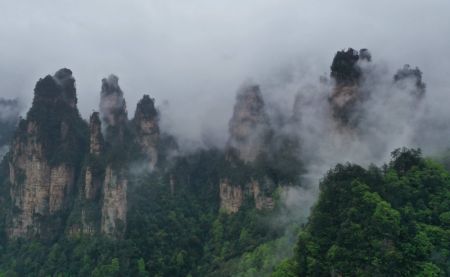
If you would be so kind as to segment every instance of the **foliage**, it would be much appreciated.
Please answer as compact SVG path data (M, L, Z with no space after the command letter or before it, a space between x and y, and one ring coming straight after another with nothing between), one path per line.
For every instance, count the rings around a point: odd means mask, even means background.
M288 268L290 274L295 272L302 276L334 275L353 276L441 276L450 274L448 266L450 259L450 230L447 225L450 208L450 175L442 166L430 160L423 159L419 150L409 149L397 149L392 154L393 159L383 170L373 167L367 170L355 165L339 165L329 172L321 184L321 191L319 199L313 210L306 228L299 237L295 258L289 262L295 266L289 270L289 266L280 265L281 270Z
M208 150L177 158L172 163L171 168L150 173L129 176L127 230L123 240L112 240L97 235L61 236L55 242L25 241L13 241L5 245L4 249L0 251L0 272L6 274L46 276L124 276L189 276L227 276L228 261L234 260L229 268L240 271L251 265L253 270L270 272L277 262L286 257L289 253L271 260L272 250L293 249L293 239L276 239L282 236L284 229L280 226L273 227L268 224L271 212L255 211L253 200L246 201L238 213L230 215L220 212L219 185L220 179L228 175L240 184L245 184L254 169L249 165L241 169L225 159L223 152L216 150ZM85 162L101 173L105 162L102 156L97 158L89 156ZM87 206L84 202L85 220L90 220L90 210L98 210L98 206ZM76 218L81 218L74 209L68 224L77 225Z

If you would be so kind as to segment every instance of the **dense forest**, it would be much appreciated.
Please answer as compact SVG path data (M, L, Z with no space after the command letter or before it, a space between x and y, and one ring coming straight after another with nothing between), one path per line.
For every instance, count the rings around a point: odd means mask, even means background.
M392 161L380 168L373 166L367 169L354 164L338 165L329 171L321 183L319 199L313 209L307 224L300 232L295 251L295 257L282 263L272 276L448 276L450 272L450 212L450 177L448 169L434 160L422 158L420 150L408 149L397 149L392 154Z
M129 225L124 239L118 241L99 236L62 237L50 242L19 240L9 243L2 239L0 268L3 276L201 276L332 276L448 276L450 268L450 172L436 160L424 158L418 149L397 149L392 154L392 161L381 167L372 166L366 169L355 164L338 165L329 171L320 184L320 195L307 222L290 222L277 228L269 225L277 211L261 212L252 209L251 205L232 215L216 211L220 208L216 190L210 181L218 177L217 166L224 158L216 151L208 151L181 159L173 171L179 173L178 178L190 178L172 192L164 180L165 176L152 174L139 178L130 195ZM293 258L285 259L296 246ZM2 179L6 168L3 162Z

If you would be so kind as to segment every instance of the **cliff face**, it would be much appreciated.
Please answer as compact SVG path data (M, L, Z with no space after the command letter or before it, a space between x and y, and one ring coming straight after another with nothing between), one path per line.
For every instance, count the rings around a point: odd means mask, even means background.
M263 150L265 141L269 132L269 120L264 108L264 103L259 86L251 84L244 84L238 92L234 109L233 115L229 123L229 129L230 137L228 145L231 150L235 152L240 159L246 162L253 162Z
M109 236L120 237L124 234L126 227L127 199L127 191L128 181L122 171L118 173L110 167L106 167L105 178L103 189L103 202L101 222L101 232Z
M229 214L238 212L244 200L244 196L243 189L239 186L234 186L230 184L227 180L223 180L220 184L220 208Z
M22 237L52 237L52 231L59 227L48 225L43 222L64 222L66 210L70 205L77 172L76 166L84 151L84 139L78 135L84 126L76 107L75 82L69 69L62 69L53 76L48 76L37 83L32 107L28 113L26 119L21 121L12 143L9 163L10 173L10 194L13 205L10 222L8 222L8 234L9 238Z
M103 136L101 132L101 124L98 112L94 112L90 118L90 164L86 168L85 174L84 191L84 195L87 200L96 200L99 196L103 180L101 164L100 166L99 162L100 156L103 152L104 147L104 143Z
M253 180L249 183L244 186L235 185L231 184L228 180L222 180L220 184L220 209L229 214L235 213L239 211L244 201L248 198L253 199L254 203L254 207L258 210L270 210L274 208L274 202L272 197L264 195L262 191L260 182Z
M88 234L101 233L111 237L119 238L124 234L126 225L127 197L127 189L128 181L125 174L127 164L127 149L125 145L130 143L124 140L127 130L128 122L125 101L116 76L112 75L102 80L102 86L100 104L100 113L94 112L90 118L90 140L89 154L85 168L82 194L80 198L81 207L78 222L72 229L71 234L77 234L81 233ZM105 134L104 138L102 129Z
M142 153L144 154L146 162L148 163L148 169L153 170L158 160L158 147L160 136L158 121L159 120L157 111L154 104L154 99L151 99L148 95L144 95L142 99L138 103L136 109L135 115L133 120L134 126L136 130L136 139Z

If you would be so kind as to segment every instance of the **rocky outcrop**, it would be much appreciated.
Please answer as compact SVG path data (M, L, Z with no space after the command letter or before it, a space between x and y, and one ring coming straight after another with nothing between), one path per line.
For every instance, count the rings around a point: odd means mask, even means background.
M232 185L229 181L225 179L220 182L220 206L221 210L229 214L235 213L239 211L243 203L247 199L251 199L254 201L254 205L257 210L272 210L274 207L274 202L272 196L267 196L261 191L261 187L260 182L253 180L245 186L240 186Z
M255 160L262 151L270 129L268 117L265 111L263 98L259 87L260 86L248 83L242 86L238 92L232 118L229 123L229 130L230 136L228 146L231 151L235 152L238 157L245 162L251 162Z
M253 180L250 184L250 193L253 197L255 204L255 208L258 210L270 210L274 208L274 202L272 197L268 196L266 196L262 193L261 188L259 182Z
M114 143L118 142L119 143L123 142L125 129L128 120L127 115L126 103L121 89L118 83L118 77L111 74L109 77L102 79L102 83L100 99L100 116L104 126L106 140L110 141Z
M127 179L122 172L117 172L110 167L106 167L105 178L103 189L103 202L101 224L101 232L109 236L120 237L124 234L126 227L127 199L127 189L128 183Z
M136 139L141 151L144 156L146 161L148 164L148 169L153 170L158 160L158 147L160 136L158 121L159 120L157 111L154 104L154 100L148 95L144 95L137 105L133 122L136 132Z
M53 76L48 76L38 82L36 86L33 104L25 120L21 121L12 143L9 165L10 171L10 194L13 205L10 222L8 222L7 230L9 238L24 237L52 237L51 231L62 227L55 224L51 226L50 222L64 222L66 211L70 206L73 196L73 190L76 178L76 165L80 160L84 151L83 144L83 138L77 135L81 132L75 128L82 128L83 124L76 107L75 82L69 69L62 69Z
M331 78L335 81L335 86L329 98L329 101L333 117L340 127L353 127L357 125L359 118L359 112L360 104L364 99L365 95L360 89L360 84L363 78L363 72L360 66L360 61L371 62L371 55L367 49L362 49L359 51L349 48L350 49L337 52L333 60L331 67Z
M77 104L77 100L75 84L75 80L72 76L72 71L66 68L63 68L56 72L54 76L55 81L58 83L62 90L62 94L61 94L64 100L70 107L75 109Z
M220 206L221 210L222 210L229 214L238 212L244 200L244 196L243 189L239 186L234 186L230 184L227 180L222 180L220 184Z

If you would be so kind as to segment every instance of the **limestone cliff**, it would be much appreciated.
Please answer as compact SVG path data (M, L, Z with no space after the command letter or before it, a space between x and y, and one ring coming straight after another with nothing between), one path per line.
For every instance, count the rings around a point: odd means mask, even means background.
M262 192L260 182L256 181L252 181L249 185L250 193L254 200L256 210L264 210L262 209L270 210L274 208L274 202L272 197L271 196L267 196Z
M105 178L103 189L103 202L101 224L101 232L109 236L120 237L124 234L126 227L127 199L127 189L128 183L127 179L122 172L116 172L110 167L106 167Z
M222 180L220 184L220 208L226 212L229 213L234 213L238 212L244 200L244 196L243 189L239 186L234 186L230 184L227 180Z
M159 120L157 111L154 104L154 99L150 98L148 95L144 95L137 105L133 122L136 132L136 139L142 153L144 154L146 162L148 163L148 169L153 170L158 160L158 147L160 136L158 121Z
M94 112L90 118L90 156L89 163L86 168L84 181L84 195L87 200L94 200L98 198L103 181L102 166L99 160L100 156L103 152L104 144L103 137L101 131L101 124L98 112Z
M36 86L33 104L25 119L21 121L12 143L9 162L10 174L10 194L13 206L11 213L11 218L7 225L7 230L9 238L24 237L52 237L57 229L63 227L62 223L73 198L73 190L77 175L77 165L81 160L85 147L84 139L80 134L81 130L85 127L76 107L75 81L70 70L62 69L53 76L49 76L39 80Z
M261 189L261 185L259 181L253 180L249 183L243 186L231 184L227 179L220 181L220 209L229 214L235 213L239 211L243 203L247 199L252 199L254 203L254 207L258 210L270 210L274 208L273 198L264 194Z
M229 130L230 136L228 144L230 150L234 151L240 159L246 162L253 162L263 150L269 131L269 121L265 109L264 103L260 89L258 85L247 83L242 86L238 92L232 118L229 123Z

